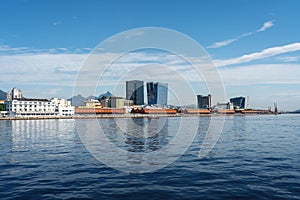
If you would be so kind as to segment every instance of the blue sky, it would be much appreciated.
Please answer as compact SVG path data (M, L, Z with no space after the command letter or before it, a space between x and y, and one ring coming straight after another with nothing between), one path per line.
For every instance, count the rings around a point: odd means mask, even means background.
M0 77L0 89L7 91L12 87L16 86L22 89L27 96L44 97L58 96L67 98L72 95L72 86L78 70L90 51L105 39L118 33L129 29L143 27L161 27L176 30L192 38L204 47L215 63L224 81L228 97L241 95L250 96L252 106L265 108L277 101L281 109L291 110L300 108L300 49L299 44L300 20L300 2L296 0L280 1L239 0L185 1L80 1L40 1L36 0L10 1L2 0L0 10L0 65L2 69ZM107 88L103 88L104 93Z

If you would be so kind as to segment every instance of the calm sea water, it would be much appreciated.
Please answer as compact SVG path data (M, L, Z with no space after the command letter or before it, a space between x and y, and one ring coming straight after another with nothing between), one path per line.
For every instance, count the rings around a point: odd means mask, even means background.
M300 115L279 115L277 116L244 116L226 117L225 125L222 134L214 148L205 158L199 158L198 154L210 120L210 117L192 117L188 119L191 123L196 121L199 125L196 136L190 146L176 161L161 169L152 172L139 174L123 172L107 166L93 157L82 143L77 133L74 120L54 120L0 121L0 199L80 199L84 198L97 199L237 199L300 199ZM157 151L170 143L176 132L180 118L162 118L154 119L143 118L139 119L122 119L117 123L126 124L126 130L120 130L114 119L99 119L99 122L112 142L124 151L138 153L142 156L147 153ZM79 120L78 123L88 131L93 131L94 127L89 125L89 120ZM150 121L157 127L162 126L159 131L148 126ZM136 134L142 132L151 136L145 137L136 137Z

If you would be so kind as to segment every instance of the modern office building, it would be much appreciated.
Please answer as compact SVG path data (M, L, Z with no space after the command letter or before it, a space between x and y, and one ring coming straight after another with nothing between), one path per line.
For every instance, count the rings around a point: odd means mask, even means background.
M136 80L132 80L130 81L126 81L126 98L127 100L131 100L133 101L135 105L144 105L144 82L142 81Z
M197 95L197 100L199 110L200 109L207 109L211 108L211 96L210 94L206 96L202 95Z
M148 105L159 105L163 106L167 105L168 95L168 85L167 83L157 82L156 83L152 82L148 82L147 85L147 93Z
M233 97L235 98L231 98L230 101L233 105L235 109L245 109L245 105L246 99L245 97Z

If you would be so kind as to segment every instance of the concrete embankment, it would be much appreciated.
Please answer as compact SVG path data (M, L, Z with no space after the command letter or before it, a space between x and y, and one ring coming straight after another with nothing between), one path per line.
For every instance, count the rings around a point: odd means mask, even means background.
M130 113L126 114L103 114L91 115L93 114L88 115L84 115L64 116L42 116L22 117L0 117L0 120L38 120L59 119L91 119L112 118L153 118L153 119L161 117L201 117L222 116L238 116L259 115L271 115L269 114L242 114L238 113L234 114L219 114L215 113L207 114L185 114L181 113L171 114L133 114Z

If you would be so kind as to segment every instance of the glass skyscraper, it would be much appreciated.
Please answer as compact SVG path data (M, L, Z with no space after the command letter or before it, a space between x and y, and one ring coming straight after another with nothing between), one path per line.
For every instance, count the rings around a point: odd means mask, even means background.
M207 109L211 108L211 96L210 94L206 96L201 95L197 95L198 108L201 109Z
M126 99L129 100L133 100L133 103L136 105L144 105L144 82L142 81L137 80L133 80L131 81L126 81Z
M148 105L159 105L163 106L167 105L168 93L168 85L167 83L157 82L156 83L152 82L148 82L147 85L147 91Z
M231 98L230 101L232 103L235 108L245 109L245 105L246 99L245 97L234 97L236 98Z

